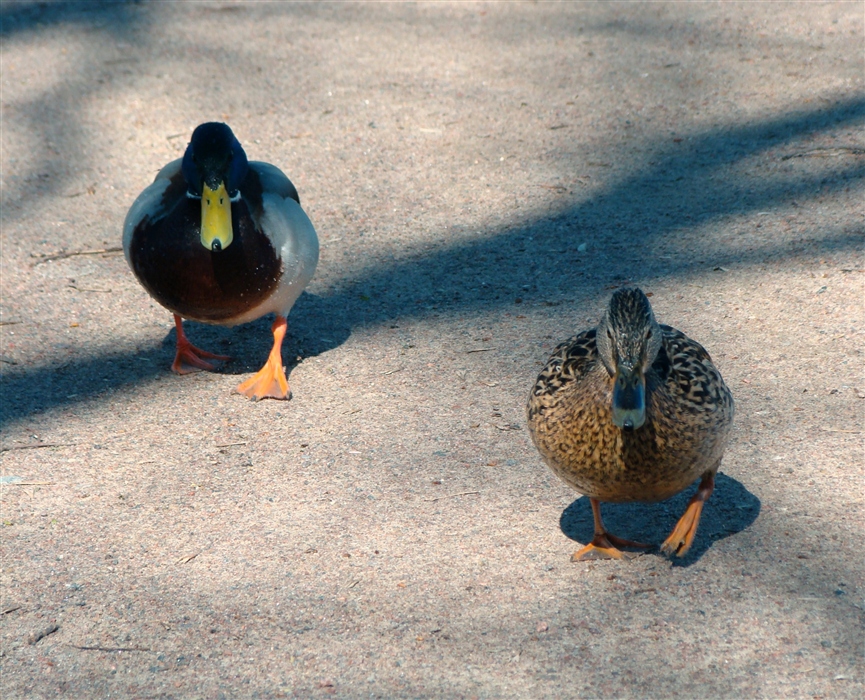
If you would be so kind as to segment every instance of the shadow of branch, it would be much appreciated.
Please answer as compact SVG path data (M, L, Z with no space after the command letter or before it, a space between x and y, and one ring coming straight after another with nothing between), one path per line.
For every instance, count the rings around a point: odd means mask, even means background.
M695 228L697 223L767 209L813 193L815 182L811 176L755 177L732 185L725 165L763 151L770 136L773 145L842 124L854 124L865 119L865 98L842 101L831 108L781 115L769 122L712 130L693 140L686 153L660 145L657 163L635 172L583 202L512 228L488 231L469 241L445 243L430 251L373 266L322 296L304 295L288 322L305 355L315 355L342 344L359 324L376 324L403 318L488 314L520 302L522 314L550 303L574 302L568 296L604 295L610 283L705 277L717 266L747 267L773 260L848 252L860 248L864 231L858 223L779 241L716 241ZM99 394L103 389L146 380L163 368L111 350L56 365L25 366L5 373L3 393L16 399L4 402L0 423ZM819 180L823 196L865 181L865 161L860 157L841 160ZM200 332L218 342L238 343L245 359L250 337L266 348L270 336L258 326L251 329L208 329ZM678 181L679 173L687 174L671 204L668 183ZM162 357L162 349L147 350L146 358ZM578 250L581 242L588 242L589 255ZM118 365L131 365L131 371L117 372ZM674 250L675 255L661 256L664 249ZM253 368L258 356L247 360Z

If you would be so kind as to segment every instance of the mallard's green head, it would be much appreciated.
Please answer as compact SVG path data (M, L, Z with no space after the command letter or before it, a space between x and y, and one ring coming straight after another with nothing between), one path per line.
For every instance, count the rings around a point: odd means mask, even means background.
M229 246L233 239L231 203L240 199L240 187L247 174L248 164L245 152L229 127L224 123L210 122L200 125L195 129L182 161L182 172L187 185L187 195L192 198L200 198L202 203L201 226L201 243L206 248L217 252Z
M614 381L612 401L612 419L615 425L626 430L639 429L646 421L646 404L645 400L646 374L656 358L661 346L662 332L654 316L649 300L641 290L636 288L622 288L613 294L608 308L597 329L596 341L600 358Z

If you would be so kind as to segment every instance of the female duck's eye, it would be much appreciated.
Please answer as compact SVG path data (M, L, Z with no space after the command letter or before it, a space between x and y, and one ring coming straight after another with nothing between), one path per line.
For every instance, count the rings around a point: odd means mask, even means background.
M609 340L612 341L613 339L610 329L609 331L608 329L606 333Z

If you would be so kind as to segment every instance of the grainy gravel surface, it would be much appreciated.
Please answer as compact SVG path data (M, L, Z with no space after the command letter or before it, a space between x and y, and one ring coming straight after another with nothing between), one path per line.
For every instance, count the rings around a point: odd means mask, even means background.
M0 364L2 371L0 695L6 698L409 698L863 698L863 331L865 108L862 3L448 4L2 3L2 260ZM596 322L612 290L628 281L650 292L659 317L707 346L738 401L736 427L692 554L674 563L653 552L624 562L569 563L569 555L592 534L589 504L548 472L527 438L523 405L537 372L556 342ZM126 209L164 163L180 155L194 126L211 118L229 121L251 158L273 161L292 177L323 244L319 272L291 314L285 349L293 400L251 403L230 392L263 362L270 345L269 318L230 330L189 323L192 342L236 358L220 372L174 377L172 319L137 283L116 250ZM690 491L662 504L606 506L607 523L618 535L661 543L685 506Z

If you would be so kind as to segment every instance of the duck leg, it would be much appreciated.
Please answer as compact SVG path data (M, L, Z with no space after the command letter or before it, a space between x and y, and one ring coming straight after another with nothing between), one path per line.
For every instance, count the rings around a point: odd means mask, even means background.
M277 315L272 327L274 341L272 349L264 366L254 376L237 386L236 391L255 401L263 398L288 399L290 392L281 358L281 348L287 327L287 319L283 316Z
M590 498L594 521L594 537L591 543L574 553L571 557L571 561L584 561L598 559L622 559L625 555L618 547L648 548L652 546L616 537L607 532L602 520L600 510L600 502L596 499Z
M684 556L692 545L697 529L704 504L712 494L714 487L714 472L708 472L703 477L696 493L692 498L683 514L670 535L661 546L661 550L666 554L671 555Z
M225 361L230 360L230 357L211 353L200 349L191 344L183 331L182 320L178 315L174 313L177 337L175 359L171 367L174 372L180 374L186 374L199 369L209 371L215 369L214 365L203 358Z

